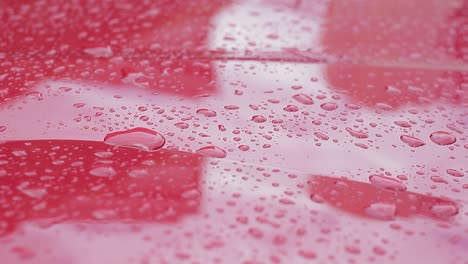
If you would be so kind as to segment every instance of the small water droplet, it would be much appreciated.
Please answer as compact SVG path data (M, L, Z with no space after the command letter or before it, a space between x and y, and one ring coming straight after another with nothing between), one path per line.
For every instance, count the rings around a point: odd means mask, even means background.
M457 170L453 169L447 169L446 172L450 175L456 177L463 177L464 175L465 174Z
M315 252L308 250L299 250L298 253L300 256L306 259L315 259L317 256Z
M261 123L266 122L267 119L263 116L259 115L254 115L256 116L253 116L251 120L257 123Z
M294 99L298 102L305 105L312 105L314 102L311 96L304 94L297 94L293 96L293 100Z
M332 102L328 102L321 104L321 108L327 111L332 111L338 108L338 105L336 103Z
M147 169L145 168L133 168L129 170L128 173L129 176L135 178L141 178L148 177L150 175Z
M235 105L228 105L224 106L224 109L229 110L235 110L239 109L239 107Z
M443 131L438 131L431 134L430 133L430 138L435 144L442 145L448 145L452 144L456 142L456 138L451 133Z
M390 94L398 95L401 94L401 90L396 87L389 85L385 87L385 91Z
M42 93L38 92L29 92L31 93L27 93L26 96L27 98L40 101L43 100Z
M106 165L100 165L90 170L89 173L94 176L103 177L112 177L116 175L117 175L117 173L113 167Z
M0 126L0 132L2 132L6 131L7 127L5 126Z
M385 203L374 203L366 208L365 207L365 212L371 217L382 220L390 220L394 218L396 213L396 206L395 204Z
M367 138L369 137L367 133L359 131L354 130L348 127L347 126L346 130L350 135L356 138L362 139Z
M163 147L165 143L165 139L162 135L155 131L145 128L139 127L124 131L120 131L107 134L104 139L104 142L110 145L120 146L125 147L131 147L140 149L146 151L154 151L159 149Z
M409 122L405 121L395 121L394 124L401 127L406 128L408 128L412 126Z
M186 129L190 126L186 123L184 122L177 122L179 123L175 123L174 125L179 128L182 129Z
M458 209L456 205L455 204L447 203L445 204L439 204L435 205L430 208L432 214L437 217L442 218L448 218L454 216L458 214Z
M296 106L294 105L288 105L282 109L285 111L290 112L296 112L300 109Z
M329 136L323 133L319 132L314 132L314 135L320 139L324 140L328 140L329 138Z
M421 140L415 137L414 137L407 135L401 135L400 138L400 140L408 145L408 146L413 147L420 147L425 145L425 143Z
M245 145L240 145L238 148L239 150L243 151L247 151L251 148L249 146Z
M217 116L217 113L215 111L207 109L200 109L196 111L197 114L202 115L206 117L213 117Z
M108 46L106 47L100 47L88 48L84 49L84 52L96 58L108 58L112 57L113 53L112 49Z
M395 191L405 191L406 187L403 183L398 180L388 177L380 175L372 175L370 176L369 177L369 181L373 184L377 186L388 190Z
M197 150L196 153L209 157L219 158L223 158L227 156L227 155L226 151L218 147L214 146L205 146L207 147L203 147Z

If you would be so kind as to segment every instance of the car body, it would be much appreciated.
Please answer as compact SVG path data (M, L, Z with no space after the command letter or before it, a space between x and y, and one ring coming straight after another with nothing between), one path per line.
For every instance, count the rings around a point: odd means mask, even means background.
M459 0L394 0L233 1L223 0L171 1L7 1L0 2L1 27L0 64L0 256L2 263L468 263L468 140L468 2Z

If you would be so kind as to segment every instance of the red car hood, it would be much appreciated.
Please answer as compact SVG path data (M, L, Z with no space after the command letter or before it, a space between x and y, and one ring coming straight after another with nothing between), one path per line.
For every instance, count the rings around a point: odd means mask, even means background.
M468 198L468 76L467 1L433 1L356 1L333 0L295 1L135 1L43 1L3 1L0 5L0 38L0 258L3 263L400 263L468 263Z

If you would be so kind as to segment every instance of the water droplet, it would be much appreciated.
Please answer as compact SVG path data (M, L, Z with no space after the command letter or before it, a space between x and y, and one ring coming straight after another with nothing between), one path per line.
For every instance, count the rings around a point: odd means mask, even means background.
M213 117L217 116L217 113L214 111L207 109L200 109L196 111L197 114L202 115L206 117Z
M450 175L456 177L463 177L464 175L465 174L457 170L453 169L447 169L446 172Z
M179 128L182 129L186 129L190 126L186 123L184 122L177 122L179 123L175 123L174 125Z
M300 256L306 259L314 259L318 256L315 253L315 252L308 250L299 250L298 253Z
M400 140L408 145L408 146L413 147L420 147L425 145L425 143L421 140L415 137L414 137L407 135L401 135L400 138Z
M385 89L387 93L396 95L401 94L401 90L393 86L389 85L385 87Z
M401 127L408 128L412 126L409 122L405 121L395 121L394 124Z
M439 204L435 205L430 208L432 214L437 217L442 218L448 218L454 216L458 214L458 209L456 205L447 203L445 204Z
M113 167L106 165L100 165L90 170L89 173L94 176L103 177L112 177L116 175L117 175L117 173Z
M207 146L197 150L196 153L209 157L219 158L223 158L227 156L227 155L226 151L218 147L214 146Z
M224 106L224 109L229 110L235 110L239 109L239 107L235 105L228 105Z
M369 181L373 184L377 186L388 190L395 191L404 191L407 189L405 185L401 182L398 180L388 177L380 175L373 175L369 176Z
M39 199L43 197L47 194L47 190L42 188L38 188L27 186L29 185L26 181L26 183L21 184L16 188L21 192L29 197L37 199Z
M7 127L5 126L0 126L0 132L2 132L6 131Z
M314 135L320 139L324 140L328 140L329 138L329 136L323 133L319 132L314 132Z
M443 131L438 131L431 134L430 133L430 138L435 144L442 145L448 145L452 144L456 142L456 138L451 133Z
M254 115L256 116L253 116L251 120L257 123L261 123L266 122L267 119L263 116L259 115Z
M314 103L314 102L311 96L304 94L297 94L293 96L293 100L294 99L298 102L305 105L310 105Z
M367 138L368 138L368 134L363 132L354 130L348 127L347 126L346 130L350 135L356 138L362 139Z
M365 212L371 217L382 220L390 220L394 218L396 213L396 206L395 204L385 203L374 203L366 208L365 207Z
M27 93L26 96L27 98L40 101L41 100L43 100L42 93L38 92L29 92L31 93Z
M239 150L243 151L247 151L251 148L249 146L245 145L240 145L238 148Z
M437 183L442 183L447 184L448 182L446 180L439 176L431 176L430 178L432 182Z
M72 107L77 108L81 108L85 106L85 103L76 103L72 105L74 106Z
M296 112L300 109L296 106L294 105L288 105L282 109L285 111L290 112Z
M162 135L155 131L145 128L139 127L124 131L120 131L107 134L104 139L104 142L110 145L120 146L125 147L131 147L140 149L146 151L154 151L159 149L163 147L165 143L165 139Z
M338 108L338 105L336 103L332 102L328 102L321 104L321 108L327 111L332 111Z
M348 103L349 104L345 104L345 108L346 107L349 109L353 110L357 110L361 108L360 106L356 104Z
M108 46L106 47L100 47L88 48L84 49L84 52L96 58L107 58L112 57L113 53L111 48Z
M133 168L128 171L128 175L131 177L136 178L141 178L148 177L150 175L147 169L145 168Z

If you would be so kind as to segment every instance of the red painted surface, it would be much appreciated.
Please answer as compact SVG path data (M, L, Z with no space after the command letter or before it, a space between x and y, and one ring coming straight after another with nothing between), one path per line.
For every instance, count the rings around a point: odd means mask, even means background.
M468 182L468 111L467 2L462 0L374 1L315 0L311 1L132 1L42 1L3 1L0 5L0 152L0 258L3 263L416 263L468 263L468 219L467 202Z

